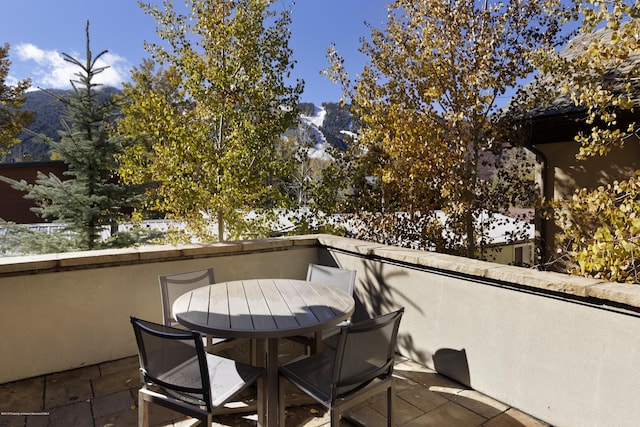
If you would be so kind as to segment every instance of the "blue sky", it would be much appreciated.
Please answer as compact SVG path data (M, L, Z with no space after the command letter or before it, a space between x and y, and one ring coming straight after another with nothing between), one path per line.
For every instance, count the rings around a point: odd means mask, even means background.
M76 70L62 59L63 52L80 59L85 57L85 23L90 20L91 49L94 55L104 50L110 51L104 58L110 68L100 75L104 83L115 86L128 79L131 67L139 65L142 59L150 56L143 48L144 41L157 41L154 20L139 8L136 0L7 0L2 7L4 17L0 30L0 44L10 43L9 58L12 62L8 82L13 85L17 79L32 78L32 87L55 88L70 88L69 81ZM386 21L386 0L297 0L293 10L292 36L290 42L297 63L294 77L305 79L305 90L300 101L319 104L326 101L338 102L342 90L319 72L328 66L325 49L334 41L338 50L345 58L347 70L352 73L360 72L366 60L358 51L360 37L370 34L364 23L366 21L381 29ZM291 0L281 0L283 7L290 4ZM175 4L182 4L182 0L174 0ZM151 1L160 4L162 0Z

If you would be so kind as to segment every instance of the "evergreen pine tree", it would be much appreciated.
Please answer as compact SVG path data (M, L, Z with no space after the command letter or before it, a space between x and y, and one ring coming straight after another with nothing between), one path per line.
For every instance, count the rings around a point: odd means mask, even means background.
M102 239L101 235L106 226L114 230L117 223L126 217L126 211L136 205L142 198L144 186L121 185L116 174L117 167L115 156L121 149L121 138L109 134L110 126L119 110L117 101L112 97L103 102L98 101L98 84L94 82L95 76L107 69L96 65L100 57L105 54L106 50L93 58L89 38L89 21L86 30L86 63L82 62L64 53L65 60L79 67L81 71L75 74L79 79L71 81L72 89L67 97L48 92L62 103L65 110L62 121L63 128L60 132L60 142L45 138L51 148L52 158L61 159L68 165L67 180L56 176L39 173L35 184L2 178L15 188L27 192L25 198L34 200L36 205L33 209L42 218L65 224L64 232L70 238L63 240L67 247L56 250L90 250L108 246L121 246L131 243L131 239L118 239L118 233L112 233L111 241ZM58 236L50 236L50 240L60 241Z

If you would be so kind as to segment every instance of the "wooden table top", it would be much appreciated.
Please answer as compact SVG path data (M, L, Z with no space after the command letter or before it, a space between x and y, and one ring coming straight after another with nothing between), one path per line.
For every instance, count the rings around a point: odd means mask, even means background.
M301 280L283 279L252 279L217 283L194 290L179 297L173 305L173 313L179 323L193 329L216 336L228 338L277 338L314 332L348 319L354 310L355 302L352 296L335 287Z

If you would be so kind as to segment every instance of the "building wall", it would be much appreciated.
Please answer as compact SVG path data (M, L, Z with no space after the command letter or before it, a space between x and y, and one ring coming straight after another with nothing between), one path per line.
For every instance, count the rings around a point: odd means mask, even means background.
M17 223L22 224L43 222L43 220L30 210L34 205L33 201L24 198L25 193L14 189L6 182L0 180L0 215L0 219ZM38 171L48 175L52 173L62 179L64 178L63 172L67 170L67 166L64 162L52 161L48 162L0 163L0 175L17 181L24 180L31 184L35 183Z
M575 157L579 150L579 144L573 141L538 144L534 147L543 154L546 162L545 169L539 167L537 176L541 177L544 184L544 197L548 199L569 199L577 188L597 189L597 187L611 183L615 180L623 180L633 176L636 170L640 170L640 142L637 138L627 141L623 148L614 148L611 153L604 157L598 156L579 161ZM538 224L541 234L546 237L545 246L547 257L556 253L556 247L553 237L560 231L553 221L543 221Z
M513 265L529 267L535 265L536 261L535 256L535 245L533 241L501 245L497 245L493 247L486 248L483 254L485 259L491 262L508 265Z

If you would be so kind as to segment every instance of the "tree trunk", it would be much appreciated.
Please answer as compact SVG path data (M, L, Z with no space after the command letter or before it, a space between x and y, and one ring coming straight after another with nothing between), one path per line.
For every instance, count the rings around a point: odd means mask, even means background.
M217 215L218 229L218 240L221 242L225 240L224 235L224 216L222 211L218 211Z
M465 215L466 215L465 221L466 225L467 242L466 249L466 256L469 258L476 258L475 249L475 239L474 224L473 213L470 208Z

